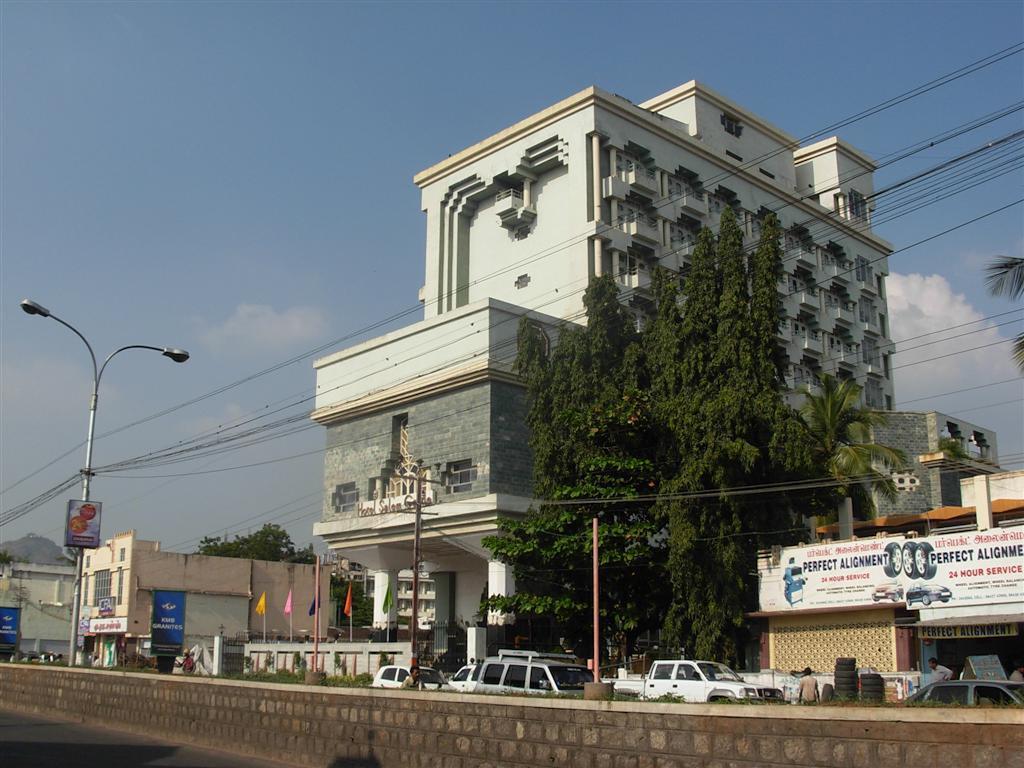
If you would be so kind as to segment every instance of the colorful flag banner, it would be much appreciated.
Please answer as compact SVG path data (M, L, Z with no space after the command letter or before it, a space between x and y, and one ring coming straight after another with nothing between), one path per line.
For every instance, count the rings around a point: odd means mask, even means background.
M259 599L255 608L256 615L265 615L266 611L266 592L264 591L261 595Z
M287 598L283 611L285 615L290 615L292 612L292 590L289 590Z
M389 582L385 596L383 601L382 608L385 614L389 615L393 605L393 601L392 586Z
M352 614L352 597L353 593L352 586L352 582L350 581L344 606L344 615L351 618Z

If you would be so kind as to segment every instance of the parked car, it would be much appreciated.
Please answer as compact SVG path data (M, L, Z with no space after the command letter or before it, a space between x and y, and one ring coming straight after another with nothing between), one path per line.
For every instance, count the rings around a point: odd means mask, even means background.
M378 669L371 686L377 688L401 688L403 683L409 674L409 667L401 665L387 665ZM435 690L448 690L448 684L443 674L433 668L420 666L420 679L422 689Z
M923 687L908 698L906 704L925 703L941 703L963 705L1015 705L1024 706L1024 683L1019 683L997 680L958 680L934 682Z
M585 683L593 682L594 678L590 669L577 663L574 657L568 654L544 654L534 651L500 650L498 657L489 657L480 664L479 677L468 690L477 693L514 693L541 694L554 693L581 694Z
M872 594L872 600L876 603L887 599L893 602L902 602L904 595L904 591L902 587L895 583L885 583L875 587Z
M471 691L479 678L482 664L478 663L474 663L461 667L448 681L448 685L456 691L465 692Z
M779 688L759 687L746 683L738 674L725 665L715 662L679 659L675 660L660 660L653 663L647 675L639 679L613 680L615 692L628 695L635 695L645 699L655 699L668 696L682 699L688 702L706 702L724 699L741 699L784 702L784 694Z
M927 606L934 602L938 602L947 603L952 597L952 592L948 587L937 585L929 585L923 584L921 585L912 586L906 590L906 603L908 608L916 602L920 602L924 605Z

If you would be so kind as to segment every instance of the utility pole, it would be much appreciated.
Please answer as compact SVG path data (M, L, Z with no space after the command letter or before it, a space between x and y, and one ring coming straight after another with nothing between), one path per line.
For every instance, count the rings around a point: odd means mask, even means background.
M599 667L600 656L599 633L599 581L598 577L599 569L598 540L598 517L592 518L593 554L593 670L595 682L600 682Z
M410 635L411 641L411 665L418 665L418 647L417 643L419 604L419 575L421 554L420 550L421 546L422 494L423 483L421 477L422 470L417 464L414 469L414 507L415 513L413 551L412 598Z

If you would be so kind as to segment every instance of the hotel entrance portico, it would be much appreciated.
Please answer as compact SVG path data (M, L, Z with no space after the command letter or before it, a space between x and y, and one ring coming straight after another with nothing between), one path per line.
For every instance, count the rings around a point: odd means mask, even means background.
M479 615L483 596L511 594L515 588L509 567L492 559L481 541L498 532L498 517L524 515L530 504L532 464L527 427L525 391L513 372L518 322L525 315L550 337L557 336L558 321L491 298L430 320L424 321L317 361L317 402L312 418L326 428L323 514L313 531L334 551L374 572L374 626L385 630L398 626L398 572L413 568L415 475L422 477L421 573L428 572L434 587L434 621L471 626L506 623L504 615Z

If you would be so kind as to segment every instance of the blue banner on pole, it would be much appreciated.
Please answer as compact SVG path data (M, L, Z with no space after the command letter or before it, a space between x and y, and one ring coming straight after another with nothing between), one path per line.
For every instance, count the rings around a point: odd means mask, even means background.
M0 650L12 651L16 649L17 644L21 609L17 607L4 607L0 606Z
M153 608L151 628L151 655L180 655L185 642L185 593L181 591L153 590Z

